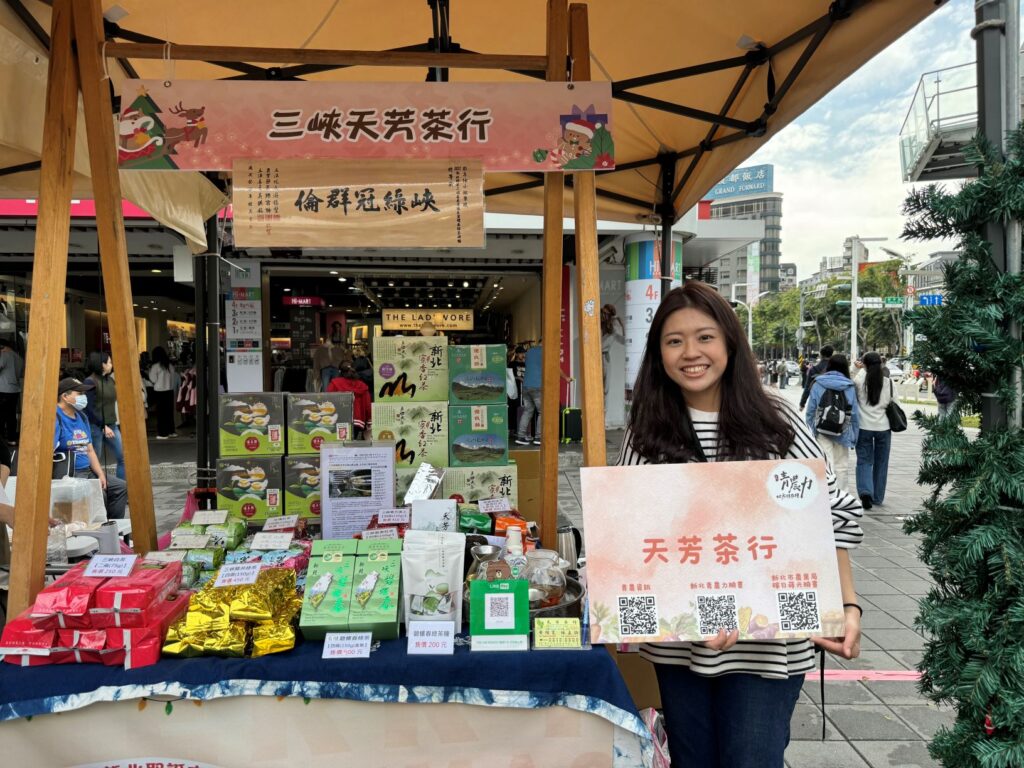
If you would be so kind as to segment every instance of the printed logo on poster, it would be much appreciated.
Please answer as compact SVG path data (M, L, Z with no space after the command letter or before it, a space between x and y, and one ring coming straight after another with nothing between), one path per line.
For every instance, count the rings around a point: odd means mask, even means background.
M819 491L819 484L814 474L807 466L794 462L790 462L779 465L769 472L766 482L766 487L769 494L776 503L787 509L799 510L804 508L816 501Z

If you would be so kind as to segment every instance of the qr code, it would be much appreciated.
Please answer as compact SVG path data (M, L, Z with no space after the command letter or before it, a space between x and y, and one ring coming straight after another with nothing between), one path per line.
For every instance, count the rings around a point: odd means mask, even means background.
M699 632L702 636L717 635L720 629L730 633L738 628L738 614L735 594L722 594L710 595L697 595L697 607Z
M658 618L655 595L625 595L618 598L619 610L619 631L621 637L634 636L632 637L654 636L658 635Z
M511 614L511 609L512 595L492 595L487 607L489 617L494 618L508 618Z
M777 591L777 599L780 621L780 630L786 632L807 632L820 631L821 628L817 597L817 592L813 590L800 590L796 591Z

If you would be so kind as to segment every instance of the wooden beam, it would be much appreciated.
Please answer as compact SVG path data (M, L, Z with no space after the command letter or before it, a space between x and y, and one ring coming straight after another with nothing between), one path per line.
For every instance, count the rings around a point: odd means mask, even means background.
M72 50L72 21L71 0L54 0L51 17L51 43L42 144L40 192L29 322L35 331L29 335L22 412L21 441L9 597L9 610L12 618L29 606L43 587L51 489L53 443L62 334L55 332L65 318L65 294L77 109L78 81Z
M560 358L563 251L563 210L564 174L559 171L545 174L544 185L543 275L542 280L542 411L541 480L541 539L544 548L555 549L557 534L559 466L558 467L561 368ZM565 81L568 39L568 16L566 0L548 0L547 9L546 42L547 58L546 77L547 81Z
M606 452L602 343L600 317L601 300L598 255L596 200L596 179L593 171L574 173L573 178L573 190L577 276L578 331L580 342L580 404L583 416L583 450L585 466L606 466ZM589 39L588 6L581 3L572 3L569 10L569 53L572 64L572 82L589 81L591 76Z
M169 55L172 60L196 60L210 62L225 62L310 64L340 66L415 67L434 67L480 69L515 69L531 71L546 71L548 56L520 55L346 50L212 46L172 44ZM105 52L108 57L131 59L163 59L168 54L165 45L149 43L129 43L107 42Z
M100 0L75 0L74 27L78 54L79 76L83 99L103 282L106 299L113 360L118 382L118 401L134 547L137 553L144 555L157 547L150 463L146 432L138 349L132 305L132 292L121 203L122 199L116 151L117 146L109 84L105 77L99 49L103 40L102 11Z

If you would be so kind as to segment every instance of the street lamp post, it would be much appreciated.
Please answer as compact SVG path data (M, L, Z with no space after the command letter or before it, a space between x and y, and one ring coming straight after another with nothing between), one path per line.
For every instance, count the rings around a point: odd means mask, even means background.
M740 300L736 299L736 291L737 283L731 284L731 303L735 305L739 305L744 307L747 313L747 336L748 344L753 350L752 337L752 306ZM771 292L765 291L758 294L757 300Z
M860 251L863 242L873 242L887 241L887 237L875 237L861 238L858 234L851 238L852 242L851 297L851 329L850 352L850 362L858 360L858 337L857 333L858 323L858 287Z

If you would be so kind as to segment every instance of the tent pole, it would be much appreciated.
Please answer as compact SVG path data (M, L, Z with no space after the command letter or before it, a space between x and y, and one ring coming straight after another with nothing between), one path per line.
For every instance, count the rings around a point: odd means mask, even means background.
M561 295L563 259L564 174L559 171L545 174L544 187L543 281L542 336L542 373L541 518L542 545L547 548L554 548L557 534L559 471L558 467L560 384ZM546 80L551 81L565 81L568 38L568 13L566 0L547 0L546 41L547 61Z
M212 233L208 229L208 251L205 264L206 272L206 325L204 330L207 348L206 353L207 366L206 377L207 400L212 428L201 439L208 440L208 465L213 471L205 487L211 488L215 486L215 471L219 455L219 398L221 375L220 331L221 325L220 266L221 243L218 238L217 226L215 217Z
M121 204L122 198L117 160L110 89L104 73L100 52L103 37L101 0L76 0L74 18L80 79L87 133L103 279L110 325L112 352L121 395L119 405L134 550L142 556L157 547L151 471L145 424L145 413L141 400L142 385L125 234Z
M584 416L583 449L585 466L605 466L607 462L606 449L600 313L601 300L598 255L596 202L596 179L593 171L575 173L573 185L579 324L581 344L581 405ZM569 45L573 82L590 81L590 64L588 6L581 3L572 3L569 10Z
M673 155L666 154L660 159L661 171L660 175L661 191L658 212L661 222L661 262L660 266L661 276L661 300L671 289L674 267L674 256L672 238L672 228L675 218L675 210L673 200L673 189L675 182L675 173L676 161ZM682 275L677 276L682 280Z
M9 595L9 613L13 618L29 606L43 586L52 474L52 437L55 425L61 334L55 332L64 321L65 307L63 301L66 279L77 110L78 78L71 47L71 0L54 0L51 21L51 49L49 61L42 146L42 164L34 266L36 279L32 283L28 345L25 376L31 384L24 392L19 467L19 485L15 507L16 535L13 540Z
M207 254L194 255L193 260L193 276L196 332L195 353L196 383L196 485L197 490L209 487L205 480L209 467L208 445L205 436L216 421L209 419L207 410L209 403L206 380L207 352L205 332L206 322L206 312L205 259L209 258L210 242L210 220L207 220ZM214 226L216 221L213 216Z

